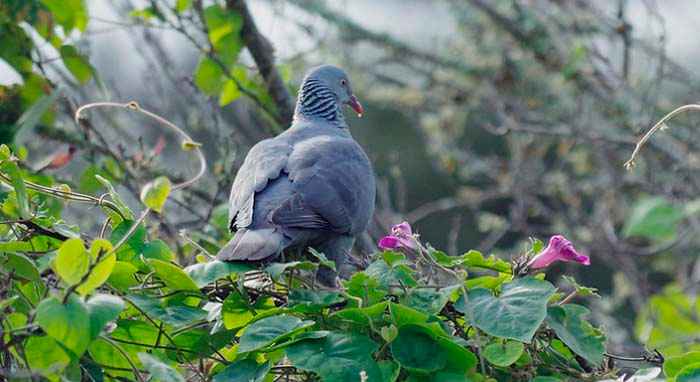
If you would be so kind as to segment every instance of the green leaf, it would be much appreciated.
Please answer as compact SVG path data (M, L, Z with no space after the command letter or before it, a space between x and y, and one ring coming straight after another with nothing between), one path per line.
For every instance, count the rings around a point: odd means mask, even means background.
M415 309L431 314L436 314L440 312L447 302L452 294L461 287L458 285L454 285L439 289L433 290L420 287L410 290L408 294L402 297L402 303Z
M30 336L24 346L24 351L31 369L38 371L43 375L48 377L59 373L69 365L70 361L70 357L64 352L59 344L51 336Z
M40 282L40 274L34 262L23 254L15 253L0 253L0 267L4 272L11 273L15 276L29 281Z
M398 364L393 361L385 360L383 361L379 361L378 364L382 377L381 382L395 382L398 378L401 370Z
M181 13L185 11L190 8L192 4L192 0L177 0L175 8L178 13Z
M273 263L269 265L265 268L265 272L267 272L273 280L280 280L283 275L285 271L292 269L297 269L311 271L317 269L317 264L307 261L291 261L293 262L281 263Z
M460 264L467 267L487 269L494 270L503 273L511 273L511 264L492 255L486 258L479 251L471 250L460 257Z
M696 363L685 366L676 376L675 379L676 382L700 382L700 363Z
M166 176L160 176L145 185L142 190L140 196L141 201L149 208L160 214L164 205L171 191L171 182Z
M236 329L244 326L254 319L253 308L248 303L247 299L244 299L239 293L230 293L224 301L221 310L222 318L224 325L227 329Z
M109 180L97 174L93 175L107 190L109 195L113 202L127 220L133 219L134 217L133 211L128 207Z
M318 260L319 264L320 264L333 270L334 271L336 271L336 265L335 261L330 260L326 257L324 253L319 252L313 248L309 247L308 249L311 254Z
M483 288L487 289L494 290L498 289L503 283L510 281L512 275L505 273L499 273L499 276L486 276L474 277L470 278L465 281L465 286L468 290L478 288Z
M605 338L601 332L582 318L591 312L585 307L573 304L568 304L561 306L553 306L548 308L547 324L554 330L558 337L563 342L575 353L579 355L591 363L597 366L601 364L603 360L603 354L605 350L604 344Z
M40 99L33 103L31 107L24 112L16 122L16 130L18 133L23 130L26 131L32 131L42 118L50 109L58 97L63 92L59 89L55 89L51 94L42 96Z
M364 272L369 276L378 280L380 286L384 288L389 288L396 285L403 285L409 287L413 287L417 286L417 283L413 276L414 271L404 264L395 264L391 268L382 258L370 264Z
M258 363L251 359L242 359L244 360L239 360L229 365L213 377L213 382L262 382L270 369L270 363L268 362L259 365Z
M368 326L374 323L381 321L388 305L387 301L378 303L364 308L348 308L335 312L330 316L354 323L361 326Z
M130 295L126 297L128 301L152 318L163 321L177 329L198 322L204 321L207 317L207 312L199 308L182 305L174 305L164 306L161 300L144 295Z
M76 48L71 45L63 45L60 49L60 54L62 58L63 62L66 67L81 85L85 83L92 78L94 69L92 67L85 56L80 55Z
M133 233L126 241L123 245L116 250L117 256L117 260L125 261L129 261L138 267L140 262L138 258L134 259L135 256L143 251L146 231L142 223L140 224ZM114 245L119 242L130 229L134 222L130 220L125 220L116 225L110 235L110 242Z
M235 81L231 79L232 80L227 80L224 84L219 97L219 106L225 106L239 98L242 94L240 90Z
M312 312L317 312L328 306L341 303L341 302L346 301L340 293L329 291L301 289L294 289L289 291L288 300L288 306L295 311L307 313Z
M147 259L148 263L152 266L157 276L172 290L180 290L199 291L199 288L195 282L179 267L165 261L154 259Z
M431 317L425 313L400 304L393 303L389 303L389 311L392 322L399 328L405 325L417 324L429 328L435 335L444 336L448 334L443 329L438 322L428 322Z
M169 247L164 241L160 239L156 239L147 243L143 246L142 253L143 257L147 259L156 259L164 261L171 261L175 259L174 255L172 251Z
M238 349L239 353L251 352L265 347L273 343L296 333L314 324L314 321L303 321L297 317L284 314L264 318L249 325L241 337Z
M503 286L501 294L496 298L490 290L479 288L469 291L466 306L467 315L473 324L488 334L493 336L512 339L527 343L531 341L534 334L546 317L546 308L549 298L554 294L555 288L548 282L531 277L517 279Z
M87 11L83 0L41 0L41 3L45 5L51 12L56 22L63 27L65 34L67 35L75 28L81 31L84 31L87 25L88 17Z
M78 283L86 273L88 269L90 261L90 256L85 248L81 239L72 238L65 241L58 250L56 258L54 260L53 267L55 271L61 278L65 282L69 285L73 285Z
M392 342L398 335L398 330L396 326L392 325L387 325L389 326L383 326L380 330L380 334L382 338L383 339L388 343Z
M671 357L666 358L663 367L664 374L669 378L673 378L677 376L685 366L692 364L700 363L700 351L692 351L679 356Z
M239 13L226 9L219 5L213 5L208 7L204 11L204 16L208 31L208 37L215 51L226 65L233 64L243 46L243 42L240 36L240 32L243 25L243 19Z
M193 279L196 284L200 288L217 280L227 277L233 273L243 273L255 269L249 265L240 263L224 262L217 260L213 260L206 263L199 263L188 266L183 270Z
M287 356L295 367L316 373L325 381L331 382L340 381L361 381L360 375L363 371L369 381L382 381L382 374L377 364L372 358L372 354L378 349L378 345L366 336L355 334L332 332L320 339L312 339L301 341L289 346L286 350Z
M582 297L586 297L591 296L600 297L599 293L597 288L588 287L580 285L573 277L564 275L562 279L573 286L578 296Z
M121 311L124 309L124 303L122 299L116 296L103 294L99 294L94 296L87 301L87 306L90 322L90 339L92 340L96 339L104 327L107 323L116 319Z
M399 362L401 366L410 371L429 372L433 372L443 368L447 362L446 356L437 340L433 336L432 332L421 326L415 325L406 325L399 328L399 332L398 336L390 345L392 354L395 360Z
M15 194L20 217L25 218L30 218L28 199L27 191L21 173L17 164L13 159L7 159L9 160L0 161L0 172L2 172L10 178L12 188L14 189Z
M34 250L33 244L29 241L9 241L5 242L0 242L0 252L10 252L14 253L19 252L30 252Z
M159 359L147 353L142 352L138 353L138 357L144 367L151 375L153 381L168 382L185 382L184 377L175 369Z
M380 287L379 282L376 278L368 276L365 272L357 272L348 280L342 282L348 294L355 297L361 298L363 302L363 306L368 306L377 304L386 296L387 292Z
M445 370L456 371L464 374L476 366L477 362L477 357L464 346L453 341L454 337L443 336L435 331L430 326L423 324L422 326L437 335L435 337L441 348L441 352L445 354L447 358L447 362Z
M121 291L125 291L129 288L138 284L138 280L134 277L138 270L136 267L129 263L121 261L116 261L114 266L112 272L107 280L110 285L120 290Z
M177 355L179 353L168 349L168 357L172 359L178 359L183 357L189 360L195 360L199 358L207 357L212 354L217 350L230 345L234 339L235 335L235 331L221 330L215 333L210 333L208 329L202 329L198 328L181 332L172 338L176 346L190 351L186 354Z
M646 197L637 201L632 208L631 214L625 221L625 225L623 231L624 237L637 236L642 236L657 241L669 240L674 238L677 232L678 224L683 218L683 211L675 206L663 197Z
M218 64L205 56L202 56L194 74L194 81L198 88L205 94L211 96L217 95L222 91L224 80L224 72Z
M67 349L72 352L72 358L79 358L85 351L90 341L90 320L88 310L84 302L77 296L71 295L65 305L61 301L54 297L50 297L42 301L36 308L36 321L43 330L50 336L60 343Z
M514 341L500 342L500 341L487 345L483 350L483 355L485 359L495 366L503 367L507 367L518 361L524 350L524 345L520 342Z
M110 276L116 262L116 253L111 253L105 256L104 254L108 253L112 250L112 246L109 241L102 239L97 239L93 241L90 252L91 253L92 261L96 261L98 254L103 253L102 258L93 268L88 277L77 289L80 294L85 295L90 293L104 283Z

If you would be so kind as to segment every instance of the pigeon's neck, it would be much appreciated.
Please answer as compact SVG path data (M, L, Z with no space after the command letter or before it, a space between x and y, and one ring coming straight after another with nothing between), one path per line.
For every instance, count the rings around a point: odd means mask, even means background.
M307 79L301 87L295 111L295 119L318 120L323 120L339 126L337 127L346 127L344 116L338 101L332 90L325 86L321 81L314 79Z

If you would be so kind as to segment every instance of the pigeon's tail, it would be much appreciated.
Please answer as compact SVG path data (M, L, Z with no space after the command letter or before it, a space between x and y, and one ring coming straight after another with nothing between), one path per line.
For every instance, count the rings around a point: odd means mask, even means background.
M225 261L258 261L273 256L279 255L286 246L287 240L282 233L273 228L251 230L245 229L238 230L235 235L219 252L216 256L218 260Z

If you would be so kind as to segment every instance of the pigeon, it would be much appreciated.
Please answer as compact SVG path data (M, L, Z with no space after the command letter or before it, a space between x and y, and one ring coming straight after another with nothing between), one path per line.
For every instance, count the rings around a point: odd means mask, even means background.
M363 112L362 106L353 94L348 77L343 70L331 65L322 65L309 71L302 82L291 126L278 136L261 141L251 148L236 176L231 189L229 204L230 230L236 234L217 254L217 259L232 262L271 262L286 250L303 250L310 247L322 253L339 268L344 264L358 234L365 231L373 214L375 202L375 177L369 158L352 136L343 114L343 105L350 106L360 117ZM320 266L316 275L317 280L325 286L338 287L338 274L329 267Z

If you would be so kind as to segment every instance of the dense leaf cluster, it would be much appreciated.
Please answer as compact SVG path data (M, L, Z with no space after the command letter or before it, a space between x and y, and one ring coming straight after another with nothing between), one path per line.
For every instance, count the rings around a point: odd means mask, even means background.
M511 263L473 251L455 258L433 249L409 255L395 252L377 253L369 266L343 282L340 290L325 290L315 285L313 274L319 263L336 266L315 250L307 259L268 264L263 270L213 260L204 247L190 248L189 255L198 254L196 263L183 267L168 244L159 238L147 219L134 220L135 214L112 192L115 209L104 208L106 223L96 238L64 223L51 192L27 188L25 182L36 177L18 166L18 159L2 146L2 213L6 220L0 229L3 238L0 252L2 287L3 372L10 380L42 376L51 380L170 380L264 381L287 375L293 380L356 381L438 381L598 379L616 372L604 359L604 335L587 321L588 309L571 302L541 275L526 275L519 259ZM169 194L170 182L161 179L145 185L141 200L148 209L161 210ZM62 189L46 177L47 189ZM535 242L531 252L540 251L541 243ZM571 293L582 291L574 282Z

